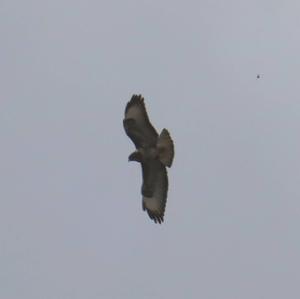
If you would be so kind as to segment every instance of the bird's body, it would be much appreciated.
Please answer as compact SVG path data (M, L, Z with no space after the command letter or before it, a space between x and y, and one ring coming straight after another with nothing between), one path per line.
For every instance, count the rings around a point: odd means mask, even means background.
M135 161L141 163L143 181L141 191L143 197L142 208L147 211L150 218L159 223L163 222L168 190L168 179L166 166L171 167L174 156L174 147L173 142L167 130L164 128L159 136L150 122L148 117L144 103L144 98L140 95L133 95L130 101L127 103L125 111L125 117L123 123L126 134L128 135L135 145L136 149L129 157L129 161Z

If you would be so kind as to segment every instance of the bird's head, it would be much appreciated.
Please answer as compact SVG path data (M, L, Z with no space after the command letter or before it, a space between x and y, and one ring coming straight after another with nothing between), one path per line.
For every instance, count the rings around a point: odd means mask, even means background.
M134 152L129 155L128 160L128 161L132 161L141 162L142 160L142 156L141 152L137 150L137 151Z

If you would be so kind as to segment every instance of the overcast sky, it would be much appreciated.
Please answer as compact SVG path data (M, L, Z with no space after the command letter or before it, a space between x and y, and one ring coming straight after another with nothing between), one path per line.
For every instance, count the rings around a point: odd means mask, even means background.
M300 66L300 1L253 0L149 1L142 0L110 1L71 1L63 0L33 1L0 0L0 154L0 299L99 299L162 299L203 298L207 299L300 298L300 158ZM126 161L134 146L124 132L122 124L125 105L133 93L143 94L151 121L159 132L164 126L170 131L175 143L175 161L169 172L170 185L164 225L155 224L142 209L140 189L142 179L140 165Z

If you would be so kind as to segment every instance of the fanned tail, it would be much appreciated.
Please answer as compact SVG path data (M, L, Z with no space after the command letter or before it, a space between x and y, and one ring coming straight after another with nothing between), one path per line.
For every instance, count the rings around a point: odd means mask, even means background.
M157 147L159 159L165 166L171 167L173 161L174 155L174 145L168 130L164 129L163 129L158 138L157 145Z

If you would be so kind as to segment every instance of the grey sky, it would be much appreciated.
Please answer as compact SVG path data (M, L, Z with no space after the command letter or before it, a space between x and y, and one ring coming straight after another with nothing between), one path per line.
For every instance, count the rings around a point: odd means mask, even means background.
M0 202L0 298L11 299L103 298L108 299L204 298L209 299L300 298L300 190L300 142L299 138L300 120L300 36L299 1L252 0L200 1L28 1L2 0L0 4L0 97L1 175ZM141 209L141 171L138 164L126 162L134 147L123 131L122 122L125 105L133 93L143 93L151 120L157 129L168 128L175 142L175 162L169 173L170 187L164 225L155 225Z

